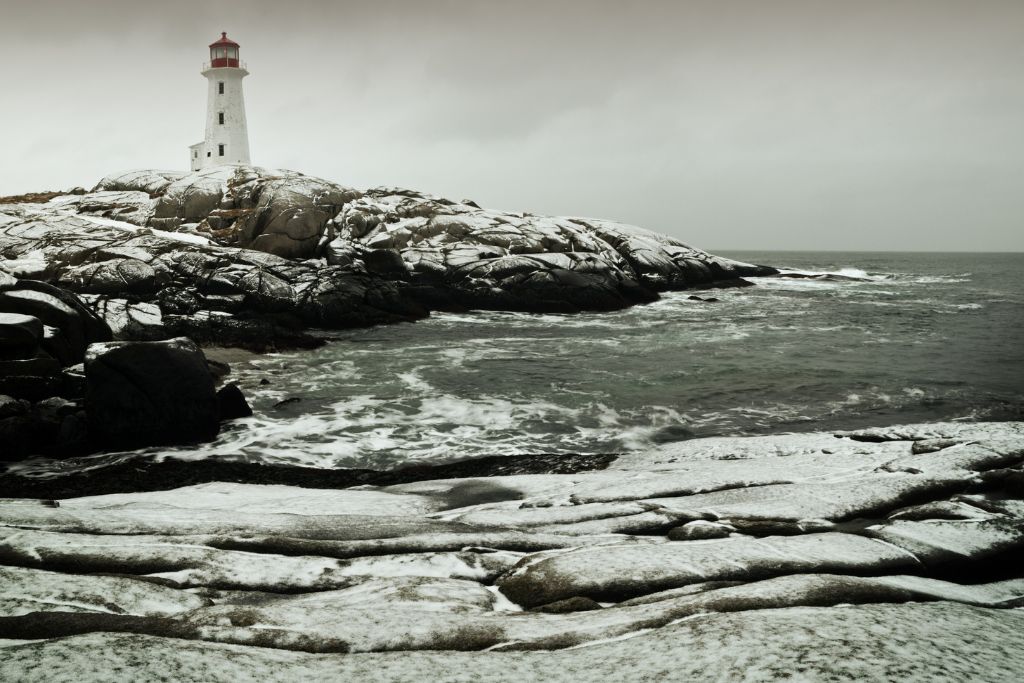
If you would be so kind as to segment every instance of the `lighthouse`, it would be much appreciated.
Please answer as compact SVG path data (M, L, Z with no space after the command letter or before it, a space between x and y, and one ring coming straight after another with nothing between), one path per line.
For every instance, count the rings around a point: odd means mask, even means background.
M242 83L243 78L249 74L239 56L239 44L229 39L225 33L221 33L221 37L209 46L211 59L204 64L201 73L208 79L208 93L205 137L204 141L190 146L190 166L193 171L224 164L250 163L250 157Z

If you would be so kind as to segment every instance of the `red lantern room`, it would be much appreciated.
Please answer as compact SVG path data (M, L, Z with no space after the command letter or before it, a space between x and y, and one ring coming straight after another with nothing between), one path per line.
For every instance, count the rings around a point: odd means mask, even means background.
M220 39L210 45L210 68L233 67L237 68L240 67L239 52L239 44L231 40L226 36L226 32L222 32Z

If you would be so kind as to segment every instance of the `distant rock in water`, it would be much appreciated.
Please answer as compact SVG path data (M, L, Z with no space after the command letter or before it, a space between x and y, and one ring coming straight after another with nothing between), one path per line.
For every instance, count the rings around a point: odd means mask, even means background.
M776 269L719 258L668 237L637 227L594 219L555 217L485 210L469 200L455 201L392 187L361 191L294 172L238 165L193 172L134 171L105 177L90 193L37 197L49 201L4 203L0 212L0 251L13 275L51 282L88 297L87 301L122 339L158 339L181 335L259 349L314 345L302 327L344 328L418 319L431 310L483 309L558 312L613 310L655 300L662 290L742 284L742 277L774 274Z
M792 271L783 271L775 274L775 276L780 278L834 281L842 282L847 281L857 282L873 280L868 274L862 271L854 269L843 269L837 272L814 272Z

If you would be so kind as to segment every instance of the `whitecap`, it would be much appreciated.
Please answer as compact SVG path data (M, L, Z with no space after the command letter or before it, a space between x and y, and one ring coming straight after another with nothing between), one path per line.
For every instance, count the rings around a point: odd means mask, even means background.
M964 273L953 275L924 275L912 276L911 282L915 284L952 284L970 282L971 273Z
M870 274L862 269L848 266L832 270L825 270L821 271L780 268L780 273L776 277L796 279L808 279L812 281L840 281L844 280L874 282L892 279L893 274Z
M418 367L408 372L402 373L396 373L395 377L400 380L410 389L414 391L429 392L433 390L432 386L416 373L424 368Z

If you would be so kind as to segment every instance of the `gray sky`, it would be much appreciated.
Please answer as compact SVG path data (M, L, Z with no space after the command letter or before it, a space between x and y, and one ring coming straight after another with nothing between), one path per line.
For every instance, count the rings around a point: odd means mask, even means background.
M358 187L384 184L410 187L503 209L612 218L662 231L708 249L1024 250L1024 0L700 0L612 2L601 0L430 0L335 2L293 0L175 1L0 0L0 194L91 185L107 173L134 168L187 169L187 146L203 138L206 89L198 68L221 30L240 43L251 74L244 83L253 163L294 169Z

